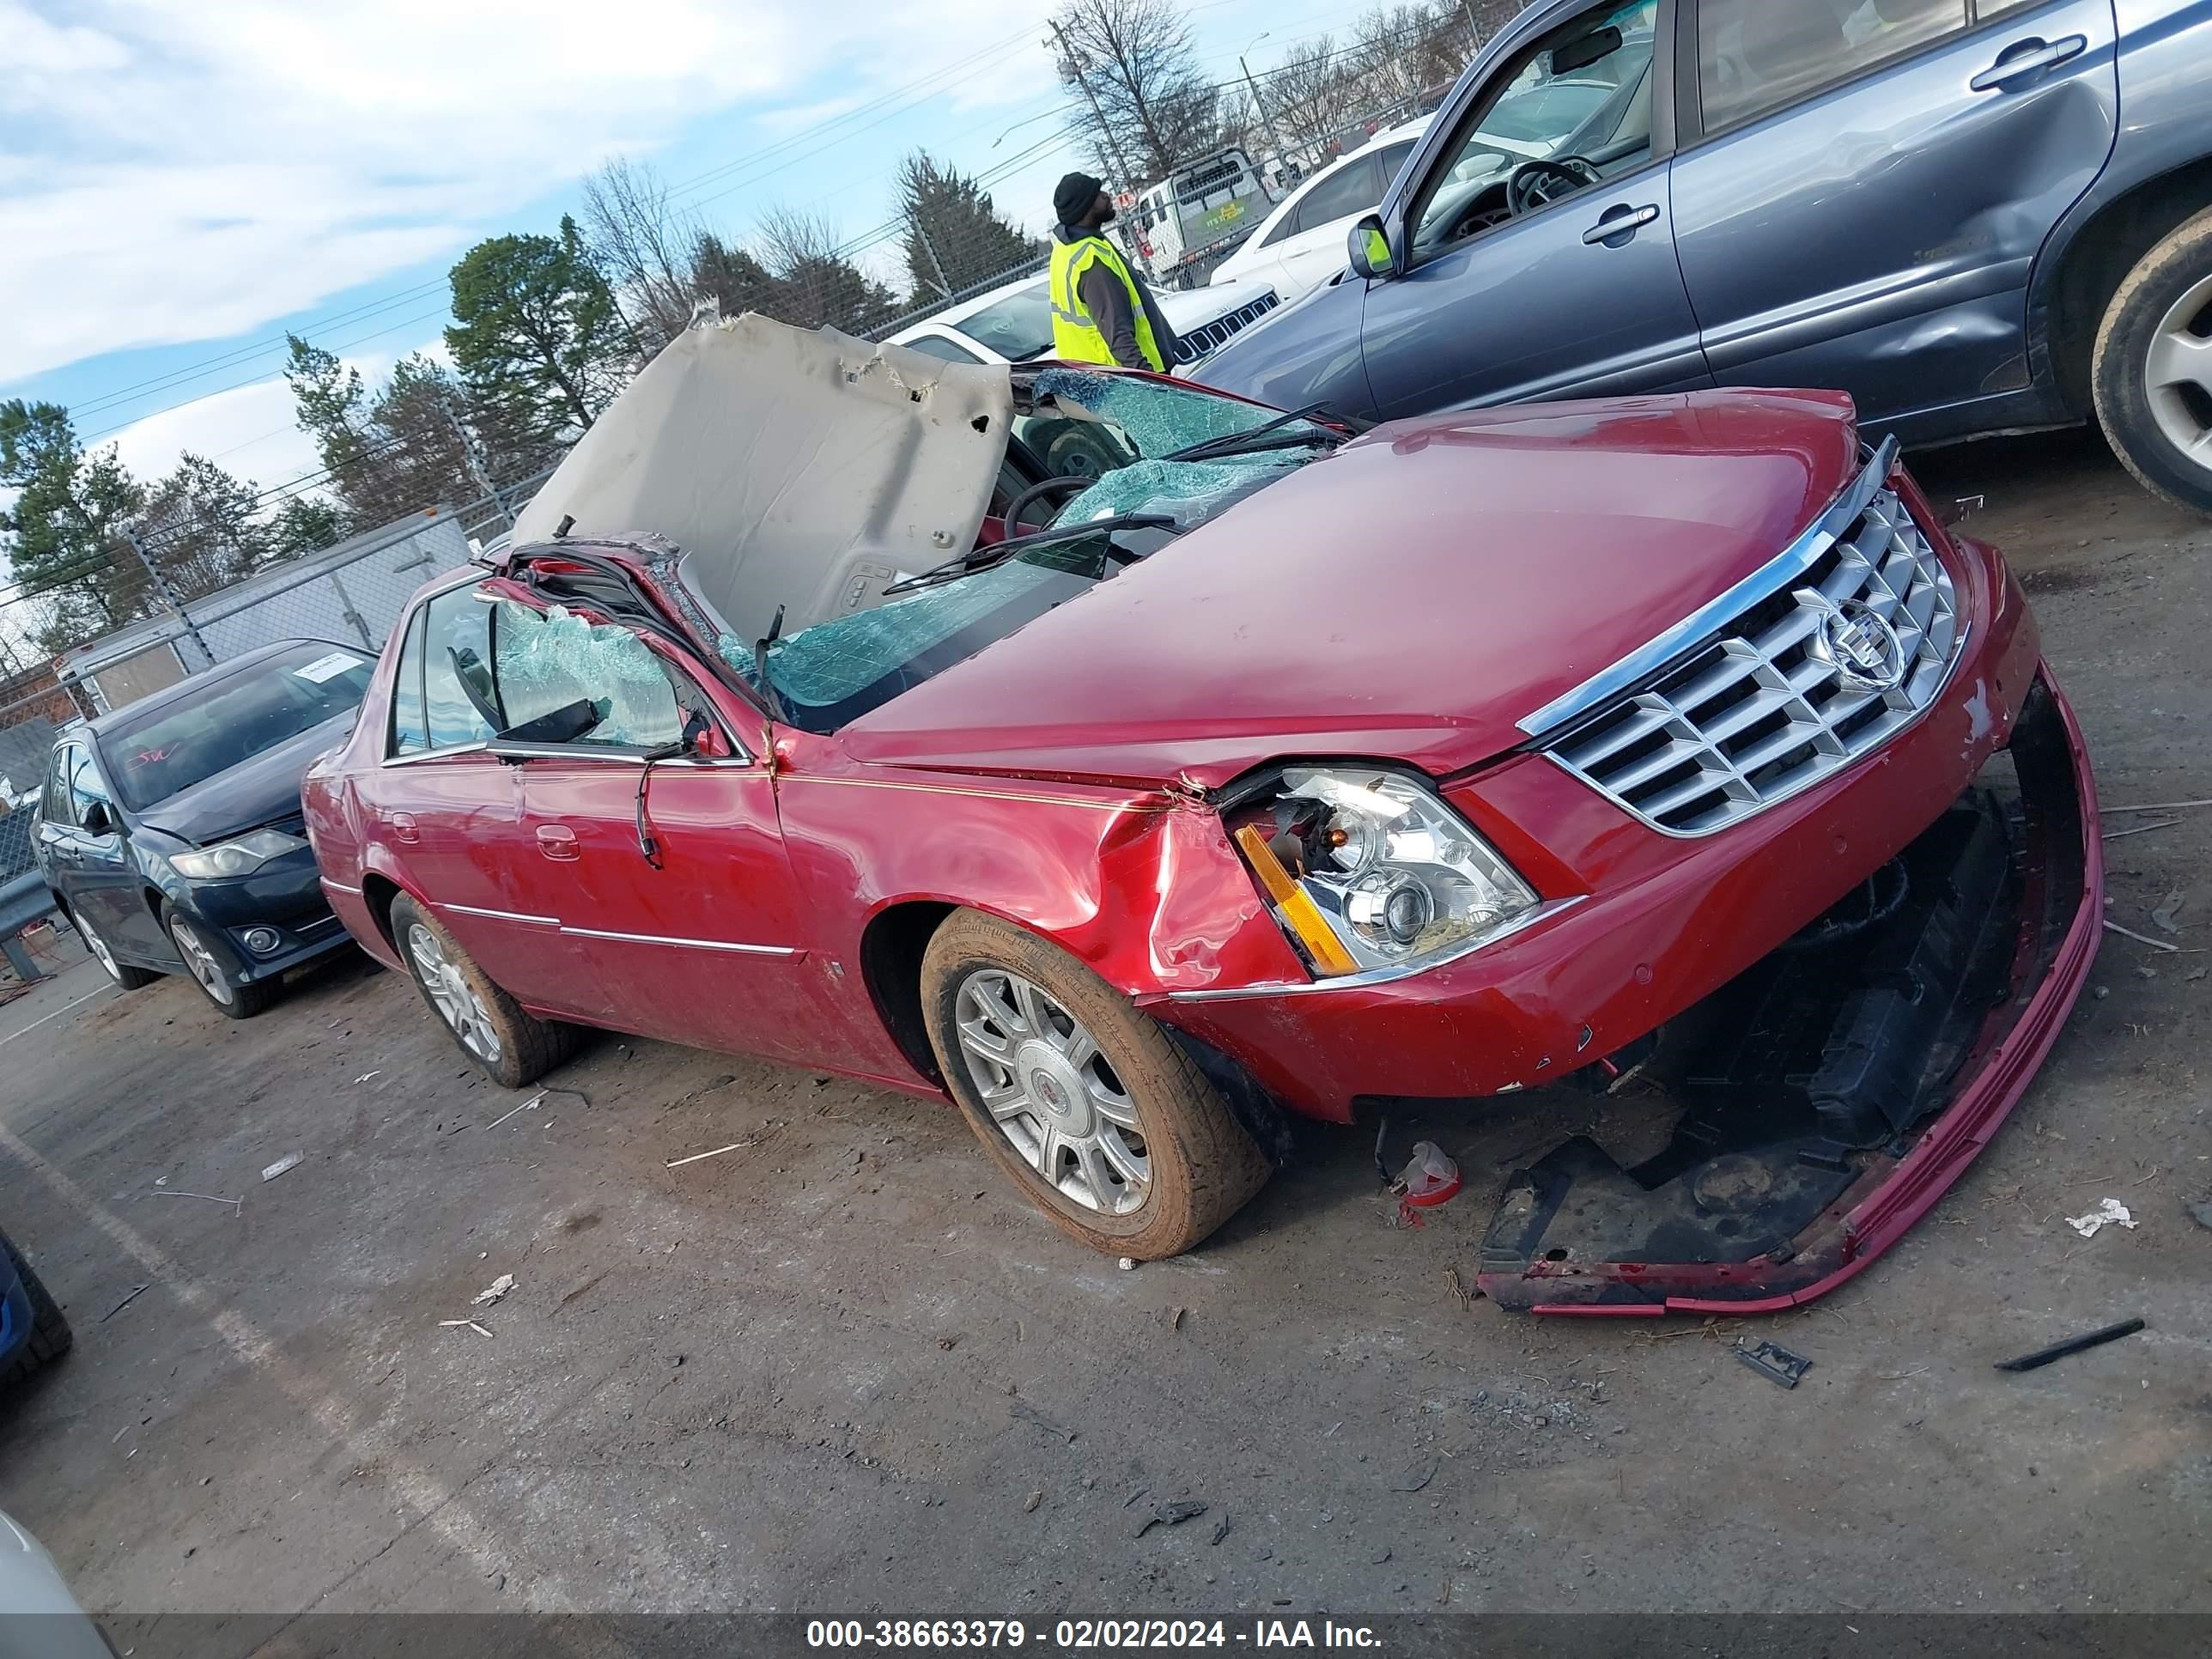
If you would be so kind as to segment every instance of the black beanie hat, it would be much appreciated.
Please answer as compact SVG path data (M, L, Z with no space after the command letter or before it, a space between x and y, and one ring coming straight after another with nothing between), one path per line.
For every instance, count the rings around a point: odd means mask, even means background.
M1102 181L1097 178L1079 172L1074 172L1063 176L1054 191L1053 204L1060 222L1074 224L1085 216L1103 188Z

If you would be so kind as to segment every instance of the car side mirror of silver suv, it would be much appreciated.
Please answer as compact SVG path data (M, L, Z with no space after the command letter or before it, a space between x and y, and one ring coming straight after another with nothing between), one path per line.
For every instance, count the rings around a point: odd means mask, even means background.
M1387 232L1379 215L1370 214L1359 218L1348 233L1347 247L1350 266L1356 275L1370 279L1383 278L1395 275L1395 264Z

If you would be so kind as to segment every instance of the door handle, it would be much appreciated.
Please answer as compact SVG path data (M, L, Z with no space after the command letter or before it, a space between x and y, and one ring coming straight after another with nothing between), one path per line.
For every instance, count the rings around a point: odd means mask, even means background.
M1632 210L1623 206L1612 209L1595 223L1584 232L1582 240L1586 245L1597 246L1626 235L1656 221L1661 211L1655 204Z
M579 855L577 838L573 830L565 825L551 824L539 826L535 832L539 850L544 856L556 860L574 860Z
M2033 37L2016 45L1992 65L1970 80L1969 86L1973 91L1983 92L2008 88L2011 82L2068 62L2086 50L2088 43L2086 35L2077 34L2047 43Z
M416 820L411 813L395 811L391 814L388 821L395 840L404 844L416 844L419 840Z

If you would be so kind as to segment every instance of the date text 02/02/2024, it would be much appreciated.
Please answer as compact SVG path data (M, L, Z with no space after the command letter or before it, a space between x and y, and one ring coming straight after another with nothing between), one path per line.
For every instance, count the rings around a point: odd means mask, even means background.
M1222 1620L1058 1620L1048 1638L1043 1627L1032 1632L1023 1620L935 1619L862 1621L856 1620L809 1620L806 1629L806 1646L817 1649L930 1649L1048 1647L1062 1650L1225 1647L1232 1644L1259 1648L1319 1647L1370 1649L1381 1645L1371 1627L1322 1620L1317 1627L1305 1620L1257 1620L1248 1629L1231 1629Z

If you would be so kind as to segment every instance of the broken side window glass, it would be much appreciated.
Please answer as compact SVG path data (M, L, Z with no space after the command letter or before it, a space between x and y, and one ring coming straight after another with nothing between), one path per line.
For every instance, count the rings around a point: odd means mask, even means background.
M598 724L574 741L581 746L659 747L678 740L684 725L674 688L659 658L633 631L619 626L595 624L559 605L543 612L505 600L498 605L493 634L499 702L507 730L521 727L583 699L592 702L600 713Z
M486 741L494 734L495 726L478 708L489 694L490 607L477 599L474 588L463 586L434 597L427 606L423 683L428 747L434 750Z

